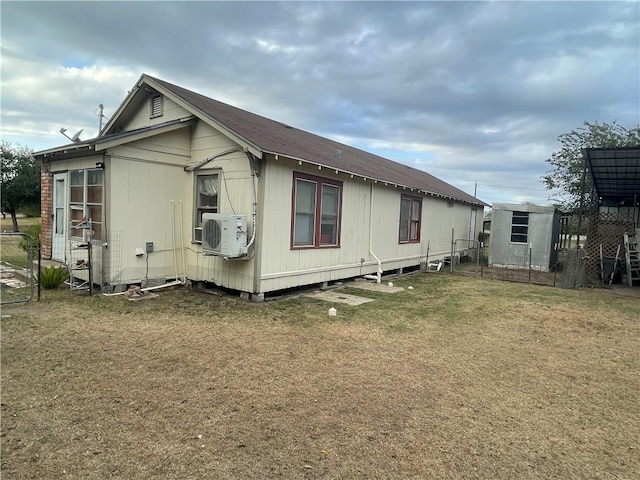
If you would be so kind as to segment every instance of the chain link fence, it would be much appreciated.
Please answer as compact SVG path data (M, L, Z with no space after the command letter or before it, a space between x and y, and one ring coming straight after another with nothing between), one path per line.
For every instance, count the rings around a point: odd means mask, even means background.
M37 249L31 236L24 233L12 233L2 232L0 236L0 304L4 305L16 303L27 302L33 299L35 290L34 261L37 257Z
M575 247L558 249L551 251L544 261L537 260L530 249L525 244L521 250L512 249L508 252L509 260L508 264L494 265L489 265L489 255L490 243L472 240L457 239L448 241L449 247L449 253L442 254L442 246L446 241L433 242L440 246L440 256L444 270L459 274L469 275L514 282L527 283L567 288L575 288L585 284L585 271L587 256L584 249ZM495 257L506 257L501 252L494 252ZM430 264L436 262L435 256L431 254Z

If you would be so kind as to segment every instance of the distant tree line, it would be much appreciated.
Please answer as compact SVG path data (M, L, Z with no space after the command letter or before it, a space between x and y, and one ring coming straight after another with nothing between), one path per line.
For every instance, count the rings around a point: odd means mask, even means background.
M584 122L583 126L558 136L560 147L545 161L553 168L540 178L547 189L556 191L557 195L549 199L563 211L577 211L583 192L583 175L584 165L583 148L640 146L640 125L628 128L614 121L610 123ZM0 195L3 218L7 214L11 215L13 231L18 231L17 213L24 209L40 210L40 169L32 156L32 150L26 147L14 146L3 140L1 144L1 190ZM588 174L585 178L584 190L587 194L592 188L591 178Z
M2 214L4 219L8 213L12 220L13 232L19 232L17 217L18 212L29 210L40 210L40 168L33 158L31 149L19 146L13 146L8 142L3 140L0 145L1 151L0 176L1 176L0 195Z
M583 190L583 177L584 163L583 148L623 147L640 146L640 125L629 128L623 126L614 121L612 123L584 122L584 126L559 136L560 148L551 155L546 161L552 167L551 171L540 178L548 190L558 190L558 196L549 199L561 209L568 212L575 211L579 208ZM587 174L584 179L585 202L588 201L592 185L591 177Z

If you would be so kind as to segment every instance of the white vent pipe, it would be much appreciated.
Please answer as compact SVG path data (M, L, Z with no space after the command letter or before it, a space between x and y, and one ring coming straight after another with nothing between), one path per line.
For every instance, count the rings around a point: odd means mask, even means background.
M381 260L377 257L373 251L373 244L372 246L373 238L373 217L374 203L373 201L374 185L375 184L371 183L370 204L370 223L369 246L369 252L372 257L376 260L378 266L377 275L365 275L364 278L369 279L376 280L376 283L381 283L382 271Z

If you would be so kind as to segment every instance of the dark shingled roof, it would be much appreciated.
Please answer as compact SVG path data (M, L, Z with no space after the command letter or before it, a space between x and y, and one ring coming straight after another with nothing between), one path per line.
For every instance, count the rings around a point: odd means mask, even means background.
M159 79L143 75L142 79L147 79L170 92L190 105L201 114L222 125L249 143L266 153L276 154L367 178L413 188L422 192L478 205L487 204L457 188L425 172L332 140L293 127L229 105Z

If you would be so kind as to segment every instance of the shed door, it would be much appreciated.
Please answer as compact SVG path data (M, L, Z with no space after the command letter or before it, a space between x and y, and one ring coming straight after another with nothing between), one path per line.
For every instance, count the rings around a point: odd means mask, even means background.
M54 175L53 204L53 210L52 259L62 262L65 262L66 229L67 224L66 203L66 173L59 173Z
M469 240L474 241L472 240L477 240L476 232L477 214L477 209L472 209L471 212L470 227ZM475 245L472 242L471 246Z

